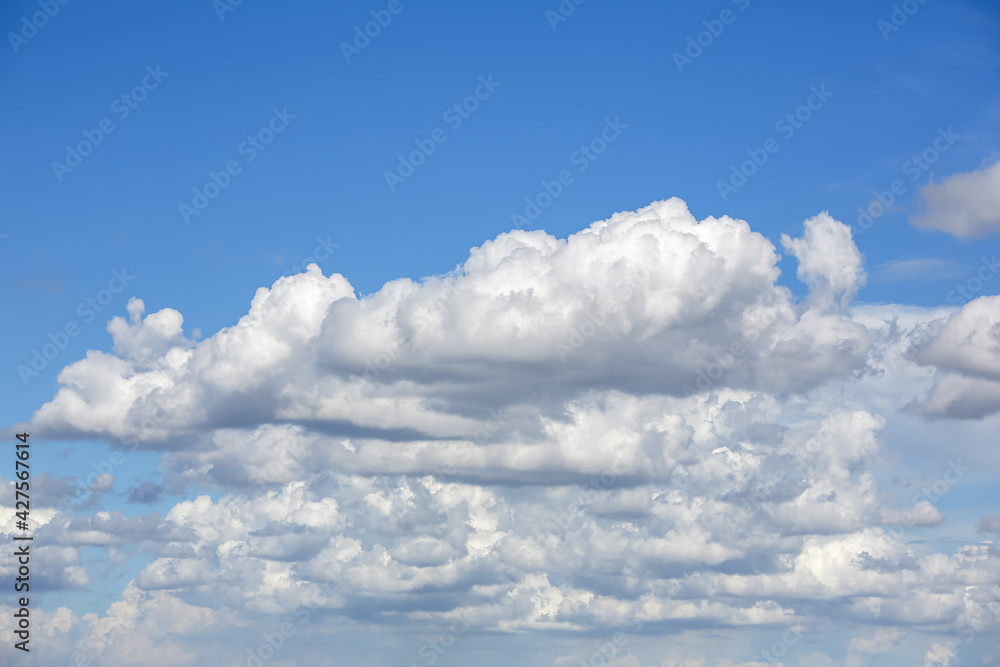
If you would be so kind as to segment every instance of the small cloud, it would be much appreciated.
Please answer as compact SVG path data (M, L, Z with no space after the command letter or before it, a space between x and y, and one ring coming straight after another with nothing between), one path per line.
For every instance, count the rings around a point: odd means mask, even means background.
M91 486L95 491L104 493L112 491L116 479L114 475L109 473L103 473L98 475L95 481Z
M818 303L831 304L838 302L842 308L847 306L860 286L865 284L865 273L863 269L863 258L853 240L850 227L832 218L826 211L804 222L805 233L802 238L793 239L786 234L782 234L781 243L790 254L799 260L796 276L810 288L810 297Z
M146 504L150 504L158 502L161 498L165 487L150 481L145 481L137 487L131 487L127 490L126 495L127 501L131 503Z
M948 667L957 654L951 648L939 643L934 643L925 655L924 660L923 667L938 667L939 664L943 667Z
M981 517L978 527L979 532L992 533L1000 536L1000 515L989 515Z
M895 260L881 264L871 275L873 281L888 283L911 282L928 282L944 278L960 278L967 273L968 267L961 263L948 260L932 258L922 258L920 259Z
M938 184L929 183L921 189L922 202L924 211L922 215L910 218L910 222L917 228L943 231L964 239L985 236L1000 231L1000 161L976 171L954 174Z

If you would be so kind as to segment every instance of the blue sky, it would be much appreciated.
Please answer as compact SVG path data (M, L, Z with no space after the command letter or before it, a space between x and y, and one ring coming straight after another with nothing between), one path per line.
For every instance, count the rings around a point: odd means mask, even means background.
M0 277L9 322L0 332L6 376L2 423L36 432L35 467L51 494L66 493L121 447L122 436L151 406L150 385L180 413L114 469L114 483L72 514L78 521L102 511L157 521L155 541L139 531L113 547L78 536L60 543L83 560L51 558L51 587L37 601L47 615L69 608L72 629L37 638L40 664L64 664L93 612L101 616L120 598L155 619L176 599L212 610L212 623L266 628L288 599L268 605L216 599L195 558L166 537L198 496L252 503L302 480L312 503L334 497L346 509L350 474L376 486L432 472L438 455L415 449L413 469L343 464L301 453L353 438L360 454L391 442L454 441L457 424L502 407L519 416L499 429L507 444L541 438L542 424L591 392L616 391L637 401L680 400L683 372L700 370L738 314L774 308L785 332L706 392L723 403L728 390L752 392L757 420L793 430L841 410L865 410L883 419L874 449L844 469L869 471L878 487L854 531L886 523L874 502L902 510L960 454L975 467L931 503L942 516L913 529L912 543L941 555L990 538L1000 460L983 450L999 422L989 323L997 320L999 283L988 270L997 250L996 163L1000 146L1000 12L994 2L697 3L516 2L443 6L411 0L294 4L217 1L147 4L16 1L0 8L6 45L0 49L0 116L8 129L0 163ZM578 273L557 259L523 259L602 220L674 197L682 199L694 220L735 218L759 236L724 242L726 224L703 226L706 246L725 262L673 259L637 281L649 307L628 331L660 331L648 339L595 338L578 370L548 373L529 341L555 334L573 283L613 270L577 249ZM495 552L431 594L385 596L354 618L328 608L338 630L281 648L272 664L307 664L327 640L349 645L341 664L423 664L417 640L380 644L396 622L419 638L438 626L432 612L476 608L465 585L518 581ZM838 605L804 587L766 598L812 628L844 617L843 631L810 634L808 651L795 645L786 664L920 664L962 616L955 608L932 621L851 616L862 598ZM408 317L407 299L442 302L408 282L457 271L510 309L536 303L546 317L507 320L463 292L438 323L453 352L407 338L402 356L374 375L370 403L340 414L341 387L396 342L379 327ZM595 637L611 637L616 626L603 617L526 624L509 637L511 618L479 611L470 631L483 639L440 655L441 664L511 664L490 651L512 644L522 664L575 665ZM653 622L610 665L744 664L754 655L752 625L699 619ZM295 458L312 476L280 476L250 488L215 456L254 457L223 442L232 437L263 448L261 432L296 427ZM290 282L268 338L215 339L246 316L257 293L316 261L324 277L341 274L361 301L348 306L335 283ZM145 636L138 629L99 664L125 664L147 642L193 652L188 665L238 659L232 634ZM469 468L459 485L493 495L529 517L553 498ZM599 595L674 585L647 572L630 585L590 580L568 570L547 575ZM590 468L568 453L563 468L539 464L540 489L557 496ZM405 528L390 539L371 537L358 516L347 520L366 554L410 554ZM676 481L651 467L634 486L601 490L625 506L628 494L668 488ZM200 573L182 585L155 587L152 570L172 558ZM669 308L689 297L720 318L665 325ZM619 246L622 235L592 255L638 262L650 239ZM656 216L663 230L685 228L687 215L672 205L634 216ZM153 360L196 351L183 382ZM946 331L907 356L913 334L932 321ZM743 425L733 422L716 444L734 451ZM811 533L790 520L774 529L784 540ZM511 236L519 216L549 236ZM312 307L327 312L326 324L292 322ZM997 661L1000 647L978 635L974 650ZM307 558L281 558L306 582ZM514 299L521 281L537 280L525 303ZM508 272L491 264L506 252L519 268ZM350 600L367 599L362 577L352 583ZM688 296L655 297L667 282ZM635 370L661 364L666 381ZM677 416L689 408L671 403L654 409ZM869 227L859 230L859 208L874 213ZM482 352L473 341L490 341L500 353ZM1000 592L994 547L991 590ZM109 377L111 358L129 371ZM376 416L389 406L411 417ZM966 651L950 664L977 664ZM88 359L60 383L59 372ZM281 369L254 365L280 357Z

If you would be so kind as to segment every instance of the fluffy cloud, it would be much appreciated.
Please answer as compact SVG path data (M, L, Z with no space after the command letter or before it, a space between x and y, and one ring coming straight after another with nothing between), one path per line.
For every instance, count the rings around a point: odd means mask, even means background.
M862 256L853 242L850 228L834 219L825 212L804 222L805 232L803 238L793 239L786 234L782 234L781 243L799 262L797 276L810 287L809 298L825 305L836 302L844 309L865 281Z
M1000 535L1000 515L990 515L982 517L978 525L978 529L983 532L992 533Z
M877 628L870 637L856 637L850 641L848 649L848 656L844 667L864 667L867 663L869 656L883 654L893 649L907 633L895 627Z
M963 238L981 237L1000 231L1000 161L976 171L952 175L940 183L930 183L921 189L924 208L922 215L910 218L911 223L917 228L939 230Z
M805 222L803 237L782 239L810 293L798 304L780 283L775 247L744 222L726 217L698 221L674 198L600 221L564 240L538 232L512 231L471 250L468 259L452 273L418 282L398 280L360 298L342 275L324 276L315 265L257 291L244 318L200 342L184 337L181 314L169 309L146 315L141 300L129 301L129 319L112 319L113 354L92 351L60 372L58 394L33 415L32 437L96 438L161 452L164 487L148 482L126 492L132 502L150 501L164 491L197 489L161 516L99 512L83 518L52 509L39 533L52 543L53 588L85 584L78 550L138 548L148 561L105 616L78 620L82 641L130 628L113 655L123 664L160 646L173 650L162 665L196 660L178 637L182 617L211 629L221 623L259 627L262 620L294 614L307 599L332 628L468 627L492 633L612 632L640 621L647 633L667 635L692 627L731 632L837 620L931 631L962 622L1000 585L1000 553L984 544L937 554L914 543L915 531L946 520L929 499L896 506L877 482L888 414L929 388L921 408L929 416L958 409L934 393L952 379L996 384L996 304L986 296L955 311L864 309L852 315L851 300L864 280L863 262L847 227L824 213ZM856 660L879 654L899 637L876 633L850 643ZM917 346L913 338L929 321L939 326ZM643 664L631 653L614 657L623 665ZM892 400L869 400L877 389Z
M109 325L117 356L94 352L59 373L60 392L34 416L33 427L45 434L71 436L87 433L118 440L132 437L155 443L222 426L294 421L322 424L327 432L381 434L390 439L467 438L479 427L486 409L522 404L552 411L586 389L598 387L629 392L676 395L717 382L717 366L723 363L727 386L773 392L800 391L863 368L872 343L866 329L830 307L845 305L864 276L848 228L823 214L807 222L804 238L785 241L806 268L799 270L818 296L804 309L795 307L788 290L776 283L779 273L773 245L742 221L726 218L695 221L681 200L671 199L632 213L620 213L562 241L542 232L513 231L472 250L466 263L450 275L417 283L404 279L391 282L375 294L359 300L343 276L324 277L315 266L258 291L245 318L198 344L181 337L179 313L164 310L141 319L142 302L130 302L131 324L118 317Z
M919 364L936 367L938 379L927 396L916 407L929 418L980 418L1000 411L1000 296L984 296L969 302L945 321L935 334L918 347L913 357Z
M945 645L936 642L927 652L923 662L922 667L936 667L940 665L943 667L948 667L956 655L954 651L950 649Z

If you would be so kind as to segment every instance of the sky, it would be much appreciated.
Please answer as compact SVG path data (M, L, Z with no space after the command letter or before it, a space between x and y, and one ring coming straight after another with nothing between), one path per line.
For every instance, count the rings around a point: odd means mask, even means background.
M1000 6L985 0L823 3L523 1L500 3L187 1L164 4L12 0L0 6L0 118L7 129L0 159L0 281L3 304L0 499L5 558L0 559L0 663L32 665L416 666L817 667L1000 665L1000 277ZM15 540L31 534L29 653L18 649ZM30 433L30 530L18 530L15 503L17 433Z

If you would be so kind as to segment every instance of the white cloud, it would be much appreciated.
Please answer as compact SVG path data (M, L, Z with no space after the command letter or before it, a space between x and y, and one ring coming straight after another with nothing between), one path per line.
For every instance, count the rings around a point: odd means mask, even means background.
M681 201L674 198L635 212L618 214L562 241L540 232L514 231L471 251L468 261L452 275L418 284L405 279L391 282L375 294L359 300L343 276L325 277L315 268L258 290L248 314L236 324L199 343L180 338L180 314L167 310L140 318L142 302L130 302L131 324L117 317L109 327L121 357L94 352L60 372L58 395L35 414L33 427L51 435L89 434L154 442L228 424L254 424L290 420L350 424L354 431L419 434L434 438L467 437L480 427L486 407L526 402L552 408L591 386L615 387L627 392L680 394L714 371L716 359L738 348L741 362L726 371L725 385L767 391L803 390L862 368L871 345L866 329L840 314L827 312L835 296L843 307L864 278L848 227L822 215L807 221L805 238L785 241L799 254L816 297L798 314L787 290L778 285L775 248L744 222L726 218L695 221Z
M939 230L963 238L981 237L1000 231L1000 161L976 171L955 174L938 183L931 182L922 188L923 210L921 215L909 218L916 228Z
M133 297L128 300L126 307L130 317L127 323L124 318L116 316L106 325L114 340L114 352L119 358L131 361L137 367L146 368L174 348L182 349L191 345L184 339L182 329L183 317L178 311L167 308L143 318L145 308L143 300Z
M992 533L996 534L1000 537L1000 514L995 514L982 517L978 525L978 529L983 532Z
M849 642L848 655L844 667L863 667L868 664L868 656L885 654L891 650L906 636L906 632L894 627L876 628L872 635L868 637L855 637Z
M833 219L826 211L805 221L805 235L799 239L792 239L786 233L781 236L782 245L799 261L797 276L810 287L809 298L823 305L837 303L844 309L865 281L862 256L853 241L850 227Z
M984 296L970 302L947 319L934 336L916 350L914 358L918 363L936 368L938 377L926 398L914 405L925 415L932 418L979 418L1000 412L1000 296Z
M979 377L986 379L1000 381L1000 296L986 296L971 301L948 319L939 333L915 354L915 359L921 364L934 366L941 369Z
M58 394L33 415L32 437L104 438L160 451L166 489L200 489L159 517L102 512L83 518L43 509L57 587L80 585L79 548L97 547L119 556L124 545L136 545L149 560L105 617L84 618L93 636L133 627L113 657L122 664L159 646L173 649L170 665L193 661L191 647L170 633L189 616L208 628L224 621L258 628L326 590L315 606L329 632L379 626L440 628L458 620L490 633L612 632L640 619L653 634L693 627L739 632L837 616L838 622L925 629L959 621L999 579L1000 555L990 550L933 553L910 541L916 528L938 526L946 517L928 500L897 509L877 482L886 424L898 407L952 378L993 383L995 307L982 299L956 312L869 306L851 315L848 305L864 279L862 260L846 226L823 214L806 221L802 239L782 238L811 291L801 304L779 283L775 247L741 220L694 219L678 199L610 217L566 239L516 230L481 245L453 273L419 283L400 279L361 299L342 275L324 276L316 266L257 291L246 317L198 343L183 336L181 314L169 309L146 315L139 299L109 325L115 353L92 352L60 373ZM910 349L916 326L933 319L943 326L928 344ZM852 644L859 661L890 640L877 634Z

